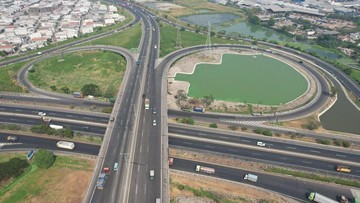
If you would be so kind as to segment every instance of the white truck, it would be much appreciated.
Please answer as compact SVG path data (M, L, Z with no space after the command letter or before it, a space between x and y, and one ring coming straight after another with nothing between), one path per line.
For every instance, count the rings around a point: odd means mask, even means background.
M336 203L338 202L327 197L315 192L311 192L308 197L309 200L319 203Z
M150 106L150 99L146 98L145 101L145 110L149 110Z
M244 177L244 179L252 182L256 183L258 179L258 176L256 175L250 174L246 174Z
M63 126L59 125L50 124L49 127L56 130L59 130L65 128Z
M156 198L156 203L161 203L161 199L160 198Z
M60 142L56 142L58 143L56 144L58 148L60 148L72 150L75 148L75 144L72 142L62 141L58 141Z
M215 169L213 168L206 167L198 165L197 165L195 169L196 172L202 172L208 174L213 174L215 173Z

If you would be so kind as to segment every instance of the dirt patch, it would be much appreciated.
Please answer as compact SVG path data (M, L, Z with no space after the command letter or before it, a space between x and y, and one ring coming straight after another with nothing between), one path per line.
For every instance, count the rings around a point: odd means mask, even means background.
M182 189L179 185L189 186L190 187L197 190L201 190L209 192L223 199L233 202L258 202L262 200L266 200L268 202L297 202L295 201L281 196L281 195L274 193L258 188L243 184L239 184L228 181L225 181L204 176L200 175L190 175L186 173L171 171L170 174L171 182L171 186L170 197L174 202L179 203L211 203L216 202L208 198L204 197L198 197L192 192L186 189Z

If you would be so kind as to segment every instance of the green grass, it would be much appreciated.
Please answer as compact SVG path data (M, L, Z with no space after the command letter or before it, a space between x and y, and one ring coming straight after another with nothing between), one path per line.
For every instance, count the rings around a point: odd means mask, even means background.
M1 153L0 156L0 161L1 163L9 161L12 158L19 158L25 160L26 158L26 154L24 153Z
M322 176L320 175L308 173L297 171L280 168L272 167L268 168L266 168L265 171L270 172L288 175L291 175L295 177L299 177L309 179L321 181L326 182L334 183L342 185L350 186L360 188L360 182L344 179L333 177Z
M161 47L160 53L160 57L166 56L168 54L176 50L180 49L181 48L176 48L177 29L176 28L166 24L160 24L160 49ZM181 37L182 46L183 48L197 45L204 45L206 42L207 36L205 35L200 34L187 31L180 31ZM239 42L237 41L236 41L220 38L213 36L210 41L214 44L236 44Z
M0 68L0 91L9 92L25 92L23 88L18 84L17 79L17 75L18 71L22 68L25 63L26 62L19 62L17 63L5 66Z
M359 81L360 84L360 70L354 69L352 69L351 77L356 81Z
M198 64L193 74L177 74L174 80L183 81L187 81L191 84L188 95L191 97L201 98L208 95L213 95L216 100L221 100L247 103L273 105L277 105L281 103L286 103L296 98L302 94L307 90L307 83L305 78L295 70L286 64L272 58L262 55L257 55L255 59L253 56L245 55L224 54L222 64ZM213 81L209 83L203 81Z
M74 171L85 171L92 172L92 166L89 161L72 157L62 156L57 156L56 160L53 166L48 169L42 169L38 168L35 164L31 164L23 174L4 187L0 191L0 202L9 203L24 202L29 201L29 198L34 200L33 198L37 199L41 202L46 202L55 197L60 194L59 188L65 187L57 183L67 176L67 173ZM0 161L4 155L6 157L9 155L0 154ZM68 196L66 200L70 201ZM61 195L66 196L66 193Z
M126 65L125 59L121 56L115 53L107 51L88 51L84 52L70 53L64 55L64 60L60 60L61 56L47 59L36 64L33 68L34 72L29 73L29 79L33 85L46 90L53 90L49 87L54 86L57 88L56 92L62 92L60 88L64 87L68 87L71 93L75 91L80 91L83 85L91 83L96 84L100 87L100 89L103 94L107 92L110 94L115 95L121 83L124 73Z
M137 48L140 42L142 32L140 23L136 24L136 25L121 32L116 33L110 36L109 36L92 41L85 44L83 45L108 45L117 46L129 49L133 48Z

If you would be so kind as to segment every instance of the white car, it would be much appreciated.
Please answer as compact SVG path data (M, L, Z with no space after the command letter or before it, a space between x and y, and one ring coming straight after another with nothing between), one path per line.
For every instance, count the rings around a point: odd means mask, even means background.
M38 115L41 116L46 116L46 113L42 112L39 112Z
M158 125L156 124L156 120L154 118L153 122L153 126L154 126Z
M154 48L157 49L157 45L155 45Z
M261 142L257 142L257 146L265 147L265 143Z

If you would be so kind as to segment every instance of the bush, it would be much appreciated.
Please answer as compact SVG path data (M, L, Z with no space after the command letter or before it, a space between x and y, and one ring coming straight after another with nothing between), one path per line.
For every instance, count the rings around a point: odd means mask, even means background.
M57 89L58 88L54 85L50 86L50 87L52 91L56 91Z
M266 129L267 130L264 130L262 134L266 136L272 136L273 134L274 133L270 130Z
M240 128L236 125L230 125L227 127L231 130L235 131L239 129Z
M180 184L178 184L177 187L179 190L184 190L185 188L185 186Z
M15 177L15 178L22 174L24 171L29 165L27 161L19 158L13 158L6 162L0 163L0 181L6 180L10 178Z
M258 128L257 128L252 131L257 134L262 134L264 131L264 129Z
M111 113L112 111L112 107L104 107L102 110L103 113Z
M212 128L217 128L218 127L216 123L213 123L208 126Z
M66 127L63 129L58 129L60 130L53 129L46 125L43 124L41 125L32 126L30 130L34 133L43 134L53 135L62 137L73 138L73 132L70 128Z
M342 144L343 147L348 148L351 146L351 143L347 141L343 141Z
M342 141L340 140L336 140L335 138L334 143L336 146L342 146Z
M36 165L40 168L44 168L46 169L51 167L55 161L55 155L51 152L45 149L40 149L35 153L34 157L34 161Z
M316 142L324 145L330 145L331 141L328 139L316 139Z
M241 127L242 132L243 131L245 131L249 128L245 127Z
M302 126L308 129L309 130L314 130L319 128L320 126L320 122L312 120L313 121L309 121L306 125L305 123L305 126Z
M70 93L70 89L69 88L65 86L66 87L61 87L60 89L64 92L62 93L69 94Z
M183 118L179 120L181 121L179 122L190 125L194 125L195 123L195 121L191 118Z

